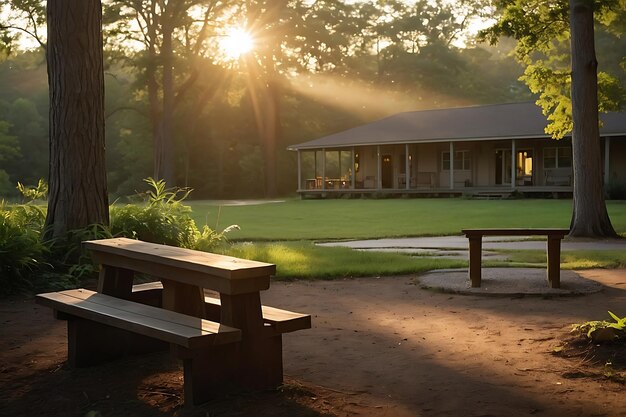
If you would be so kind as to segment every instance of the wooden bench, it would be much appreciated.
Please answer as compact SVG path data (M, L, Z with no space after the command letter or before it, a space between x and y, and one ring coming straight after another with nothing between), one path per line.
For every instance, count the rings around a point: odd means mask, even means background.
M68 344L70 365L79 367L101 362L105 358L128 352L133 346L119 344L120 338L103 338L108 332L102 332L93 326L95 322L191 349L200 349L212 346L241 341L241 331L215 322L178 313L147 305L125 300L84 289L77 289L36 295L37 303L51 308L55 311L58 318L68 320L71 326L68 330L69 340ZM102 346L95 351L87 346L94 344ZM85 330L77 330L77 326L86 326Z
M547 277L548 283L551 288L560 288L560 262L561 240L569 233L569 229L530 229L515 228L511 229L463 229L462 231L469 240L469 277L471 281L471 286L476 288L481 286L481 272L482 240L482 236L547 236Z
M68 320L68 363L75 366L84 366L128 354L153 350L167 344L176 356L183 361L185 404L196 404L204 402L219 394L251 389L274 388L282 383L282 334L311 327L310 316L264 306L260 304L260 291L269 288L270 276L275 273L275 265L123 238L83 242L84 246L91 251L92 257L101 266L97 293L83 289L38 295L37 301L54 309L58 318ZM159 279L156 283L133 285L136 273ZM205 296L205 289L219 293L219 298Z
M572 180L572 172L571 168L549 168L545 170L545 185L560 186L571 186Z

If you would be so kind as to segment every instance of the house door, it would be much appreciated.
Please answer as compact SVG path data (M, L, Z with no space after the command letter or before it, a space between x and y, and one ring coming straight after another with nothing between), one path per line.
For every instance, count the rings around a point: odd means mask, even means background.
M495 159L495 184L500 185L511 184L511 169L512 165L511 156L511 150L502 149L496 150Z
M533 151L529 149L522 149L516 152L516 184L522 186L533 186Z
M393 188L393 170L392 155L382 155L381 160L382 164L381 165L381 176L382 188Z

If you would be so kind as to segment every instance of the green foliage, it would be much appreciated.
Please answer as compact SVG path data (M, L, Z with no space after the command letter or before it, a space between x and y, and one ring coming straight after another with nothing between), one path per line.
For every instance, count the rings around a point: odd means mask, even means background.
M41 242L40 235L45 219L45 215L40 207L32 205L7 206L4 202L0 202L0 296L24 290L30 286L29 279L30 274L41 268L47 251L46 245Z
M45 200L47 197L48 189L48 185L46 181L40 178L36 187L30 187L26 186L19 182L16 187L26 201L31 202L38 200Z
M597 343L606 342L610 342L622 340L626 337L626 317L622 318L619 317L610 311L608 313L614 321L608 321L604 320L600 321L590 321L572 325L572 331L581 334Z
M569 5L567 0L502 0L498 2L499 14L497 22L489 28L481 32L480 39L495 45L502 37L510 37L517 40L515 51L516 58L527 68L520 79L525 82L532 92L539 95L538 103L550 122L545 131L557 140L572 131L571 99L570 95L571 73L569 51ZM617 111L626 100L626 91L619 79L624 77L624 68L619 69L614 63L603 61L603 57L599 55L598 60L603 64L599 68L610 68L611 72L602 71L598 72L598 87L599 111ZM601 36L619 39L624 32L624 27L614 24L626 13L626 0L594 0L594 15L597 22L596 30ZM623 56L614 59L624 60Z
M110 210L111 223L110 228L111 234L115 236L122 236L162 244L209 251L225 240L226 234L233 230L238 229L238 226L231 226L219 233L205 225L201 232L197 227L195 222L191 215L191 208L181 203L190 195L191 189L172 188L168 189L164 181L149 178L144 181L151 187L144 195L145 202L141 204L129 204L122 206L113 205Z
M194 221L190 216L191 210L188 206L183 205L182 201L188 196L191 190L167 189L164 181L149 178L144 181L152 188L143 195L147 201L140 205L130 204L123 206L112 206L110 210L111 226L111 233L116 236L124 236L145 241L188 248L193 247L198 231Z

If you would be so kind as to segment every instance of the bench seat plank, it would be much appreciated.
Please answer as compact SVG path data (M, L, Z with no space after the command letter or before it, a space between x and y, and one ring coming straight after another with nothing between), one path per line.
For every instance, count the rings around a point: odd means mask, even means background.
M155 338L192 349L241 341L241 334L240 330L209 321L154 307L116 298L84 289L78 289L53 293L39 294L36 298L37 303L50 307L61 312L137 333L146 336Z
M311 316L309 315L276 308L268 306L262 306L262 311L263 321L273 327L276 333L287 333L299 330L311 328ZM157 291L163 288L159 281L133 285L133 292L135 294L144 291ZM205 296L205 303L217 308L221 306L220 298Z

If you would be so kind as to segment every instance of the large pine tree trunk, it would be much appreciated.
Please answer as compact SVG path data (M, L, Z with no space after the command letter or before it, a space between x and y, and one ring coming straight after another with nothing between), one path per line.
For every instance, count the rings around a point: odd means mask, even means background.
M174 143L173 130L174 95L173 62L172 29L170 19L163 14L162 32L163 38L161 49L161 59L163 64L162 85L163 93L161 119L159 129L160 148L158 154L159 175L159 179L163 179L171 187L176 186L176 176L175 157L176 149Z
M573 126L572 137L574 177L574 206L570 229L570 236L583 237L615 237L616 235L611 223L605 206L598 116L597 77L597 63L594 44L593 2L586 0L569 0L570 10L572 77L571 89Z
M108 224L109 219L105 161L104 107L104 88L101 23L102 13L101 0L48 0L47 16L48 38L47 57L50 101L49 126L50 143L49 196L46 224L47 236L60 237L70 230L85 227L93 223Z

